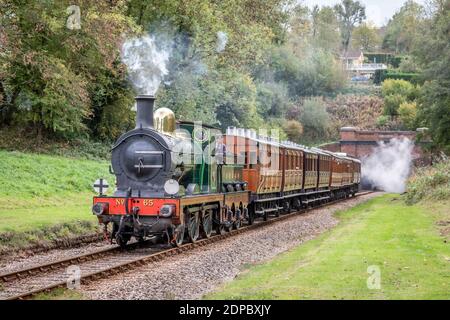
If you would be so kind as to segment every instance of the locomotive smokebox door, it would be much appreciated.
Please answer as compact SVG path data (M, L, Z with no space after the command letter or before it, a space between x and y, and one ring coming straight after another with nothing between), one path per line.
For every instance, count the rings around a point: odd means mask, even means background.
M130 141L122 154L124 158L122 162L125 166L128 175L138 180L148 180L157 175L160 170L164 168L164 153L162 150L158 150L156 142L152 144L152 139L145 139L140 140L130 139L135 141Z

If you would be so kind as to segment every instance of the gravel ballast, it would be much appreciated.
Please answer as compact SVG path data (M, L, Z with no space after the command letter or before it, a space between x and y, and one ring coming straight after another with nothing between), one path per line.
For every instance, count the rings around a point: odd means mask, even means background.
M224 282L232 280L248 265L264 262L302 243L311 239L337 225L339 221L332 214L339 210L345 210L379 195L379 193L372 193L327 207L316 209L305 214L296 216L264 227L251 230L204 247L200 247L179 255L146 265L118 275L82 286L80 292L88 299L198 299Z
M79 247L64 249L55 249L42 253L38 253L31 255L27 253L15 253L7 256L3 256L0 260L0 274L12 272L38 265L57 261L63 259L70 258L78 255L85 254L110 247L112 245L105 241L101 241L87 244Z

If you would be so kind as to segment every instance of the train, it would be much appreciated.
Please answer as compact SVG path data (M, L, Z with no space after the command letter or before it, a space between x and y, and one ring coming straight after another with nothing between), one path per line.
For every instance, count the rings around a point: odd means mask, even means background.
M266 220L270 217L353 196L359 191L361 179L361 164L359 160L340 153L334 153L316 148L310 148L288 141L283 141L245 129L230 127L224 133L217 127L189 121L177 121L174 113L169 108L160 108L155 111L155 96L139 94L136 98L136 127L118 138L112 148L110 172L116 177L114 193L110 196L101 193L93 198L92 213L98 217L99 224L103 224L110 239L123 247L133 238L140 242L146 239L164 239L174 246L180 246L186 241L195 242L202 238L208 238L215 234L223 234L253 223L258 219ZM110 223L113 227L107 231Z

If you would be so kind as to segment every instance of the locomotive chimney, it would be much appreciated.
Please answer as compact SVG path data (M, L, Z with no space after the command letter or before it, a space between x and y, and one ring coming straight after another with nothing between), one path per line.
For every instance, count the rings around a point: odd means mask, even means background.
M153 110L155 99L155 97L151 95L139 95L135 98L137 107L136 122L136 128L153 128Z

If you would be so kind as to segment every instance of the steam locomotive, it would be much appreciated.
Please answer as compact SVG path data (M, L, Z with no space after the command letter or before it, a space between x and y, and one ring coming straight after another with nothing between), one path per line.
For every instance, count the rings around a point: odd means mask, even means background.
M187 239L194 243L200 238L210 238L214 232L220 234L239 228L244 224L253 224L256 219L268 219L270 215L278 216L284 213L355 195L359 188L361 165L359 160L318 149L304 147L288 141L281 142L273 138L257 135L255 131L229 127L224 134L216 127L185 121L176 121L174 113L169 109L163 107L153 112L155 100L153 96L141 95L136 97L136 127L119 138L112 148L112 166L110 170L116 177L116 190L112 196L100 195L94 197L92 211L105 226L112 224L111 238L122 247L133 237L140 241L149 238L164 238L174 246L179 246Z

